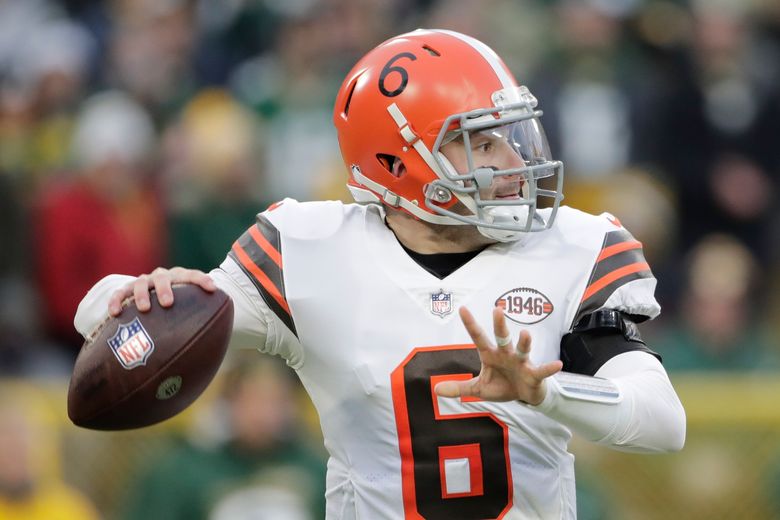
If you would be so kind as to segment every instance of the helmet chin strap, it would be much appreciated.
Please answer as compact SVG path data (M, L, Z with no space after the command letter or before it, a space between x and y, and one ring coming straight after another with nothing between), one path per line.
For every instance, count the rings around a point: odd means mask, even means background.
M528 205L510 206L487 206L479 209L473 197L464 196L456 191L454 194L475 216L479 216L488 223L493 224L506 225L515 227L519 225L526 226L529 216L529 209ZM501 242L514 242L519 240L529 233L528 232L493 228L481 226L477 226L478 231L487 238ZM438 152L439 158L452 175L459 175L444 153ZM530 192L527 182L522 185L521 189L524 198L528 200ZM492 183L492 174L490 181Z
M519 206L488 206L483 209L481 213L489 223L502 224L514 226L523 225L527 225L529 217L529 208L526 204ZM515 242L522 239L529 234L523 231L514 231L477 226L478 231L485 237L501 242ZM521 187L524 198L529 198L529 190L527 182Z
M528 206L489 206L483 209L482 214L486 217L485 220L492 224L502 224L516 226L522 222L526 222L529 217L529 213ZM501 242L516 242L528 233L523 231L513 231L477 226L478 231L485 237Z

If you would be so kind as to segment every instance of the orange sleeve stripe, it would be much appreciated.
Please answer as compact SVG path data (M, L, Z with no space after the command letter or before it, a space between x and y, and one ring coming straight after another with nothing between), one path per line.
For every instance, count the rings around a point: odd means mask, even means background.
M269 243L256 226L252 226L248 231L254 240L268 255L281 270L282 267L282 260L279 252L270 242Z
M645 262L637 262L617 269L611 272L590 284L584 294L581 301L585 301L600 290L614 281L627 275L646 270L650 270L649 265Z
M232 249L241 263L256 279L268 292L284 310L286 313L291 314L288 304L277 287L267 276L251 259L239 244L237 240L233 245Z
M595 261L597 262L609 257L613 256L621 252L629 250L634 249L642 248L642 243L638 241L634 240L635 241L627 241L612 245L607 247L603 249Z

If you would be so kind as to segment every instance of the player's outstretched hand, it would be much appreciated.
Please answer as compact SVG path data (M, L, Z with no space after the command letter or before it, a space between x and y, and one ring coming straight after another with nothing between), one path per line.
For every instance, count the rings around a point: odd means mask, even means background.
M161 307L170 307L173 303L173 294L172 285L187 283L197 285L209 292L216 291L216 285L209 275L201 271L179 267L168 269L160 267L148 274L144 274L114 292L109 301L109 313L112 317L120 314L122 309L122 302L129 297L133 297L139 311L144 312L151 309L150 290L154 289Z
M558 360L536 366L531 363L528 357L531 347L531 337L527 330L522 330L516 345L512 342L502 309L498 307L493 309L494 338L484 331L465 307L461 307L459 311L461 319L478 350L481 361L481 370L478 376L466 381L444 381L436 385L435 392L439 395L445 397L471 396L490 401L504 401L519 400L536 406L544 399L546 391L544 380L562 369L562 362Z

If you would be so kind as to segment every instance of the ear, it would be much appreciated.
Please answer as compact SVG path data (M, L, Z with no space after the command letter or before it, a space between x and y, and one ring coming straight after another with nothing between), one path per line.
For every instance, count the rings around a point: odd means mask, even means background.
M404 164L400 158L395 158L392 164L391 173L397 178L399 178L405 174L407 170Z

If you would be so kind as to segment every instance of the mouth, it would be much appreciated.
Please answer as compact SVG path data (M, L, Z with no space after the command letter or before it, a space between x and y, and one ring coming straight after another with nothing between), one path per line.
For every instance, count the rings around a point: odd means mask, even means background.
M520 192L522 188L522 183L518 184L512 184L498 187L495 193L494 198L499 200L503 200L520 199Z
M524 184L524 180L519 180L515 178L512 182L505 182L495 186L495 193L493 198L497 200L512 200L521 198L520 194Z

